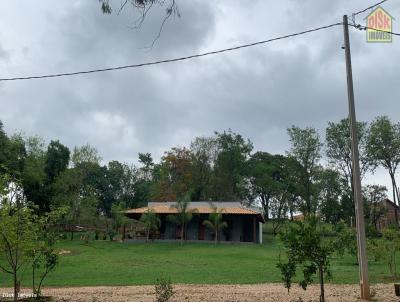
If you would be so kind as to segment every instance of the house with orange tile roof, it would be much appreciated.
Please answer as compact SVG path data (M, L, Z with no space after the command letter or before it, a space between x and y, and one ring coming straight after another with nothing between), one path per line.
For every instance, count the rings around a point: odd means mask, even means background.
M256 209L243 206L240 202L223 201L210 203L199 201L192 201L189 205L189 209L196 209L192 219L188 224L184 235L184 239L190 241L213 241L215 234L203 225L203 221L208 219L213 210L212 206L222 210L222 219L227 223L227 227L218 233L219 240L225 242L243 242L262 243L262 226L264 219L260 211ZM158 215L161 221L161 225L158 232L150 236L155 240L179 240L181 235L180 227L168 220L166 216L177 214L177 210L173 206L176 202L149 202L147 207L132 209L125 211L126 216L133 219L139 220L142 214L151 209Z

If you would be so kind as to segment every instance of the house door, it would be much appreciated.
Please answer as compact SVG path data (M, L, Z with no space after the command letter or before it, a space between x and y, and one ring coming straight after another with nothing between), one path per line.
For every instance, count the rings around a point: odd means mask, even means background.
M205 232L205 227L202 223L202 221L199 221L198 236L198 240L204 240Z

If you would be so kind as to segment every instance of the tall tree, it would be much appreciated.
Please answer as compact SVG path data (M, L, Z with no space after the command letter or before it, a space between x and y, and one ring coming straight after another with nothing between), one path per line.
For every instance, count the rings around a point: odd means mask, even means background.
M153 178L155 165L153 161L152 157L150 153L139 153L139 167L131 167L128 173L130 175L126 178L133 180L133 185L132 189L134 194L129 200L129 202L126 202L127 207L138 207L146 205L151 198L151 192L153 184Z
M343 192L347 192L346 191L347 180L344 180L342 175L338 172L334 170L330 169L325 169L321 167L317 174L316 181L316 192L319 203L319 210L321 217L325 222L334 224L339 222L341 219L345 219L347 218L342 207L343 198L342 197Z
M379 219L383 217L387 213L387 209L382 206L381 202L387 198L387 189L385 186L375 185L368 185L364 187L362 192L364 200L365 208L365 215L369 223L374 227L376 232L379 232L378 223Z
M68 148L62 144L58 141L51 141L47 149L46 157L45 162L45 171L49 182L52 183L58 175L67 169L69 163L70 157L70 152Z
M113 187L110 183L108 175L108 171L107 166L100 166L99 164L90 162L85 162L80 164L75 168L76 172L80 175L81 179L82 185L83 190L85 190L87 196L92 196L96 197L98 201L97 206L97 212L108 217L110 217L112 203L115 202L113 191Z
M270 201L274 198L278 198L283 189L283 163L284 157L280 155L272 155L266 152L257 152L250 156L248 163L248 173L251 193L250 196L251 202L254 197L259 200L263 209L265 219L268 220L270 216Z
M88 226L92 225L96 217L96 213L98 202L99 202L95 192L94 188L84 182L84 175L78 169L74 168L75 169L69 169L60 174L52 187L54 191L52 199L52 207L58 209L63 208L67 208L67 212L64 217L70 231L72 241L73 239L76 226L83 225Z
M72 153L71 160L73 167L75 167L80 164L83 163L90 163L99 164L102 159L98 152L97 148L92 147L88 144L85 145L80 147L75 146Z
M124 194L123 190L124 180L126 169L125 165L117 161L110 161L108 164L106 176L107 178L107 184L110 191L111 203L116 202L120 202L123 198L123 194Z
M321 157L321 152L322 144L318 133L314 128L308 127L303 129L293 126L287 130L290 138L291 148L288 155L293 157L302 165L302 190L303 188L302 196L305 202L305 205L302 210L306 213L315 213L316 209L316 205L314 204L312 199L313 193L313 183L318 167L318 163Z
M6 169L8 159L9 155L9 139L3 128L3 124L1 120L0 121L0 166L1 172L4 172L4 169Z
M300 204L300 200L302 195L303 190L302 189L302 185L303 169L300 163L294 158L290 156L284 157L283 178L284 182L283 183L283 191L287 200L287 205L291 220L293 220L294 212L301 208Z
M289 208L289 202L291 197L290 192L283 190L281 190L279 195L278 196L271 199L270 210L272 221L272 231L273 235L276 235L287 219L287 215Z
M165 152L160 164L157 168L156 182L154 183L153 194L153 199L161 201L175 201L180 196L182 196L191 191L192 187L192 156L191 151L185 148L174 147L169 151Z
M26 153L25 146L21 135L15 135L8 137L3 128L2 122L0 120L0 172L7 173L12 175L16 178L20 178L21 174L23 170L25 161Z
M349 192L347 197L342 200L345 202L350 202L350 204L345 206L345 208L351 211L344 216L350 217L354 217L354 202L353 198L354 194L353 181L353 171L351 151L351 143L349 119L345 118L337 123L329 122L326 131L326 153L329 162L346 180L348 189L344 188L343 189ZM359 154L361 178L368 170L373 169L373 165L367 153L367 141L369 133L369 128L366 122L357 122L357 133L359 145Z
M141 166L139 170L141 173L140 177L145 180L151 180L154 167L154 164L153 159L150 153L140 153L138 154L139 160L139 164L140 162Z
M242 200L245 196L245 178L247 159L248 159L253 148L253 144L249 140L245 140L240 134L236 134L230 130L222 133L215 132L218 149L218 154L215 161L213 180L213 200Z
M391 179L393 194L393 200L398 206L400 197L396 181L396 174L398 166L400 163L400 123L393 124L387 116L379 116L372 123L369 137L368 138L368 145L367 149L368 155L372 161L374 161L378 164L387 169ZM397 210L396 215L397 217Z
M216 159L218 151L217 141L215 137L197 137L191 142L190 149L192 153L192 171L193 177L192 200L210 200L212 193L211 194L212 176L214 163Z
M250 157L247 165L250 187L250 193L248 197L251 201L258 200L263 208L265 219L272 218L273 233L276 234L278 230L286 220L289 212L292 219L297 206L299 195L298 184L301 180L299 172L302 168L294 158L280 155L274 155L264 152L257 152Z
M21 134L14 134L9 139L9 149L8 170L10 174L19 179L20 179L23 172L25 166L26 154L25 142Z
M39 210L48 207L46 206L48 199L45 186L46 180L46 174L44 169L46 156L45 143L43 139L37 136L33 136L25 139L26 155L23 173L22 174L22 183L27 199L31 201L38 206Z
M330 164L334 166L348 181L349 184L352 185L352 166L351 147L351 143L349 119L345 118L337 123L329 122L326 131L326 154ZM360 171L362 177L372 166L367 154L367 141L369 133L369 128L366 122L357 122L357 131L359 146Z

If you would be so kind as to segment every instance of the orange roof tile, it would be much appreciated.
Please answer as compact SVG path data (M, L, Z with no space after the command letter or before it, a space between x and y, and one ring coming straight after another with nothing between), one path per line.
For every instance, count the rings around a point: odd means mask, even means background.
M147 211L149 208L154 210L156 214L176 214L178 210L174 208L166 205L154 205L156 206L144 207L140 208L132 209L125 211L126 214L141 214ZM225 214L239 214L256 215L260 215L260 213L256 212L256 211L244 208L238 207L226 207L222 208L222 213ZM200 207L195 207L197 213L202 214L209 214L213 212L213 209L210 207L198 206Z

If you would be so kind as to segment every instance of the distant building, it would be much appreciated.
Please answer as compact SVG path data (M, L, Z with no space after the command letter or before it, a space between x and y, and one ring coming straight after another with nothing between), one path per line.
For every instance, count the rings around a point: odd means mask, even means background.
M293 216L293 220L296 221L304 221L304 214L300 214L302 213L294 215Z
M262 225L264 221L263 217L259 211L242 206L240 202L212 202L213 205L222 210L223 221L227 222L228 227L218 233L219 241L236 242L245 242L262 243ZM179 226L167 220L167 216L177 214L177 210L173 206L176 202L149 202L147 207L126 210L125 214L130 218L137 219L149 209L153 209L155 213L159 215L161 222L161 226L157 234L152 234L152 239L163 240L175 240L180 239L181 233ZM214 235L212 231L208 229L203 225L203 221L208 219L213 210L209 202L205 202L191 201L188 208L196 209L196 214L193 215L193 219L189 222L184 236L186 240L205 241L210 241L214 240Z
M396 223L396 218L395 214L396 208L400 219L400 214L399 207L390 200L389 199L385 199L380 202L376 205L380 211L382 209L381 214L377 220L376 225L377 230L382 230L390 226L391 225L395 225Z

